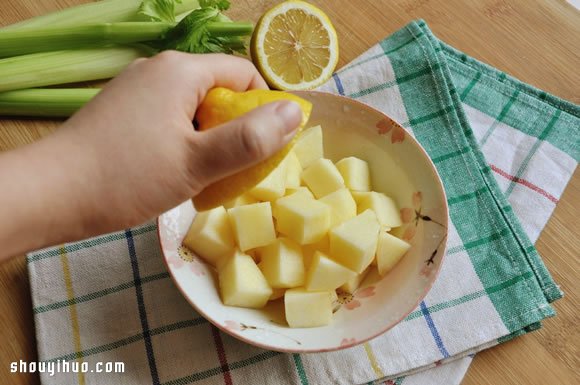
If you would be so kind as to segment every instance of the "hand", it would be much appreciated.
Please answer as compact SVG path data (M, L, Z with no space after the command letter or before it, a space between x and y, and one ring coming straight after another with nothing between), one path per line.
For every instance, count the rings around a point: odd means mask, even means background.
M219 86L241 91L256 88L266 88L266 84L249 61L232 56L218 55L192 55L175 52L166 52L149 59L140 59L107 85L99 95L70 119L54 134L34 144L0 158L0 180L3 180L2 165L6 169L15 156L37 171L33 178L40 178L40 182L22 187L36 189L36 194L31 204L30 199L13 197L11 204L24 205L24 215L35 216L37 223L43 215L50 215L48 228L38 230L38 223L28 224L41 232L42 241L19 247L28 249L126 228L146 221L188 199L213 182L267 158L289 142L301 119L301 113L297 104L284 101L263 106L236 120L204 132L195 132L192 123L196 109L209 89ZM0 240L16 232L0 220Z

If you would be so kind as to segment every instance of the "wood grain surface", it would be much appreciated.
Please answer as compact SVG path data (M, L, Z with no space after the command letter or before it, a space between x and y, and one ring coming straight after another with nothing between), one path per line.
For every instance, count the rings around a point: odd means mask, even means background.
M455 47L530 84L576 103L580 103L580 13L563 0L479 0L310 0L327 12L338 31L341 51L339 66L348 63L374 44L414 19L423 18L438 37ZM580 329L576 318L579 307L580 197L580 172L576 172L536 245L549 269L567 295L555 304L558 316L545 322L543 329L477 354L463 382L464 385L533 384L580 384ZM39 384L38 376L29 374L8 374L10 362L19 360L35 361L36 355L33 318L24 256L0 265L0 384ZM0 119L0 151L5 151L31 142L48 134L59 125L59 121ZM0 0L0 25L5 25L61 8L82 3L87 0ZM260 0L232 0L233 5L228 14L236 19L254 20L276 1Z

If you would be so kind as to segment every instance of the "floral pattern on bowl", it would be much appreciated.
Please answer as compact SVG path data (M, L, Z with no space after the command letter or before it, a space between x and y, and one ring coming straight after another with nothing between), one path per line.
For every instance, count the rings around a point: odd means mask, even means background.
M195 310L221 330L243 341L265 349L286 352L323 352L343 349L362 343L387 331L407 316L422 300L434 282L443 260L447 235L448 212L445 194L436 170L423 149L405 129L382 113L354 100L321 92L298 92L299 95L313 102L314 107L309 125L321 124L323 128L325 157L335 161L347 156L355 156L370 162L373 190L385 193L394 199L400 207L403 226L392 230L394 234L409 241L412 246L406 256L383 278L373 269L354 293L340 293L334 304L335 313L331 324L323 327L292 329L285 325L283 313L283 300L272 301L263 309L258 310L224 306L219 297L216 272L200 258L180 244L196 213L192 203L188 201L160 216L158 220L159 240L168 269L178 289Z

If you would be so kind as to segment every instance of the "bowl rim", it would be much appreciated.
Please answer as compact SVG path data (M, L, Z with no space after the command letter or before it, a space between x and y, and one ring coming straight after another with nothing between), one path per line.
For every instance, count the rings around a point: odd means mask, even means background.
M441 258L435 272L422 293L409 309L405 311L401 317L394 322L389 323L386 327L366 338L350 343L330 348L308 349L281 348L256 341L252 339L236 333L224 327L217 322L191 300L172 272L164 252L163 243L160 232L160 218L164 213L158 216L156 220L157 227L158 245L160 249L163 261L166 266L170 276L175 285L186 300L203 318L223 332L237 339L254 346L267 350L275 351L283 353L318 353L338 351L363 344L385 333L397 325L411 313L424 299L434 284L438 277L446 256L449 227L449 211L446 193L442 180L437 169L424 148L405 128L385 113L367 104L345 96L322 91L306 90L308 91L292 91L291 93L299 95L319 94L334 98L344 102L356 104L359 108L366 109L387 119L404 130L407 135L405 139L409 139L419 150L422 156L433 171L437 181L436 186L442 196L444 212L443 223L445 230L440 248Z

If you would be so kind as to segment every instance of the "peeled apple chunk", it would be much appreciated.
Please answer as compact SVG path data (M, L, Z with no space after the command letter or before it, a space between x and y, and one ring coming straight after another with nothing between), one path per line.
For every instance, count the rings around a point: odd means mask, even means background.
M386 232L381 232L379 235L376 258L379 274L383 275L389 272L399 261L410 248L412 246L403 240L396 237Z
M302 167L296 154L293 150L290 151L285 160L286 165L286 188L296 188L300 187L301 181L300 176L302 172Z
M343 188L324 196L318 200L328 205L331 211L331 228L340 224L343 222L356 216L357 212L357 206L350 192L347 188Z
M224 304L230 306L235 306L253 308L261 308L266 304L273 292L259 268L251 257L238 251L228 260L219 272L218 277L221 297Z
M349 293L354 293L358 288L367 275L370 270L370 267L367 267L363 272L348 280L347 282L340 286L340 289Z
M322 290L332 291L336 289L352 278L356 277L357 274L353 271L332 260L322 253L318 251L313 254L311 263L307 273L305 288L309 291L324 291Z
M345 187L344 180L342 176L334 164L328 159L323 158L317 160L302 172L301 178L312 192L316 198L320 198L341 188Z
M377 216L380 224L387 227L392 228L401 226L400 212L395 203L391 198L382 193L374 192L360 192L362 193L353 194L357 203L357 211L360 213L368 209L373 210Z
M367 162L355 157L348 157L342 159L335 164L337 168L343 177L347 188L356 191L370 191L371 189L370 172L369 167Z
M257 203L234 207L227 210L236 241L241 251L245 251L253 248L265 246L277 239L272 216L272 210L270 202Z
M301 137L296 142L293 148L293 150L297 157L300 163L302 168L307 168L315 161L323 157L323 140L322 129L320 125L303 130Z
M295 328L300 328L315 327L327 325L332 321L332 312L331 293L327 291L311 292L307 291L302 288L287 289L284 296L285 311L286 319L290 327Z
M305 272L301 249L299 245L287 238L278 238L272 243L266 246L260 251L261 259L259 266L269 284L273 288L288 288L300 286L304 285Z
M318 241L314 243L305 245L302 246L302 253L305 269L308 270L312 260L313 255L318 251L323 253L328 254L329 250L329 238L328 233Z
M278 231L302 245L317 242L327 233L330 225L330 210L325 204L313 199L304 194L294 194L278 199L274 205L274 217L275 217Z
M249 191L250 195L260 200L268 201L272 201L284 195L286 188L286 162L282 162L265 178Z
M221 260L233 252L235 246L233 233L229 221L227 213L224 207L220 206L210 210L197 213L182 244L193 251L216 268L221 264Z
M248 204L259 203L260 201L256 198L252 196L248 193L246 193L237 197L230 201L226 202L223 206L227 209L237 206L240 206Z
M346 267L360 274L372 261L376 251L380 226L375 213L371 210L367 210L351 219L337 226L330 231L330 256L335 260Z
M292 195L295 194L301 194L305 195L310 198L314 199L314 195L312 193L307 187L301 186L297 188L288 188L286 191L286 196Z

